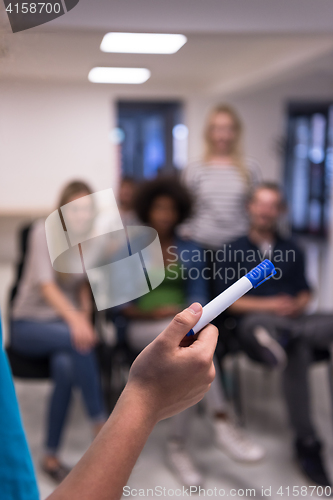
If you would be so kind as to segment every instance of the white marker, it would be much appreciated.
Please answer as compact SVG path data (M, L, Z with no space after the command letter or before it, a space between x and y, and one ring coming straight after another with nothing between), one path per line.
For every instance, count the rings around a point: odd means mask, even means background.
M257 287L277 273L274 266L268 259L266 259L244 276L210 302L203 307L203 311L201 317L196 325L188 332L187 336L193 335L198 332L241 297L251 289Z

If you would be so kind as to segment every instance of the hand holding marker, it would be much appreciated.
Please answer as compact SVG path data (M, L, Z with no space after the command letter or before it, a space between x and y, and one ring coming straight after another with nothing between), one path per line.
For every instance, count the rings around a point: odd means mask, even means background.
M193 335L198 332L241 297L251 289L257 287L277 273L274 266L268 259L266 259L244 276L226 290L220 294L214 299L203 307L203 311L201 317L196 325L188 332L187 336Z

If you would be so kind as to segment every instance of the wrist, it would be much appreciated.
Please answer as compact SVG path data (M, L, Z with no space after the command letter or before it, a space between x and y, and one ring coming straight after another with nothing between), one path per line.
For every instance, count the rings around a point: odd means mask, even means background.
M78 310L67 310L65 314L65 321L70 325L74 324L76 321L80 320L84 316L83 312L82 312Z
M93 314L92 311L87 310L87 309L82 308L77 312L86 319L90 320L91 319Z
M149 434L159 420L158 412L154 404L154 400L145 388L140 387L140 385L133 382L128 382L120 397L118 402L121 407L126 409L127 414L132 416L140 427L145 427Z

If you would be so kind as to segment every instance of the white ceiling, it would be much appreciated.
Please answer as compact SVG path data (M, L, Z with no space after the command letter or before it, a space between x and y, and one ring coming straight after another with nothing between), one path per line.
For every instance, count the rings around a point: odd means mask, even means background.
M89 70L94 66L127 66L146 67L152 71L152 77L142 86L128 86L135 92L185 93L224 94L246 90L296 76L301 72L325 71L332 79L333 90L333 0L216 0L81 0L72 11L50 23L21 33L12 34L0 0L0 34L0 79L70 82L92 85L86 81ZM188 42L178 53L171 55L105 54L98 49L104 33L111 30L128 31L182 32L188 36ZM112 86L120 91L125 86Z
M70 12L66 15L53 22L54 26L70 29L96 29L122 31L122 30L179 31L206 33L260 32L267 33L279 33L292 32L296 33L333 32L333 0L80 0L79 4Z

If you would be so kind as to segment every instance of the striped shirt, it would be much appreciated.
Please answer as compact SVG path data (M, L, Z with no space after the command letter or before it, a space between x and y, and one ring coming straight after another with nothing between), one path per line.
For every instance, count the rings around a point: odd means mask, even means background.
M205 164L199 163L189 165L185 170L183 180L192 193L195 200L194 215L182 226L181 233L205 248L219 249L225 244L245 234L248 227L248 223L246 211L246 202L249 192L261 179L259 167L257 163L252 160L246 162L249 174L249 181L248 183L238 168L232 165Z

